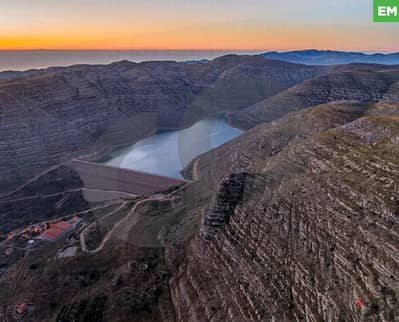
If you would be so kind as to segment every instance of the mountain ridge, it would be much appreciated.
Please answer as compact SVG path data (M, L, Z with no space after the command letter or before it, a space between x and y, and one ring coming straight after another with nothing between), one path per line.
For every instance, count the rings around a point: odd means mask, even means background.
M42 70L20 77L0 81L0 132L2 136L0 164L0 171L3 177L0 190L10 189L49 167L65 160L89 154L95 159L115 147L132 143L159 130L181 128L186 127L205 117L243 108L293 85L305 79L309 79L328 71L323 67L313 67L263 59L261 57L229 55L206 63L189 64L173 62L146 62L138 64L124 61L107 65L80 65Z
M368 53L349 51L325 50L310 49L306 50L289 51L285 52L281 51L271 51L260 54L260 56L297 63L316 65L332 65L337 64L360 63L369 63L392 64L399 64L399 53Z
M25 184L0 198L0 232L17 236L0 235L0 320L14 321L17 304L28 303L27 321L140 321L197 322L210 321L394 321L399 314L399 238L399 72L396 66L359 64L328 66L297 65L258 57L227 56L208 63L182 65L174 62L135 64L120 62L110 66L80 66L0 82L0 146L0 173L4 192L20 182ZM120 192L117 185L106 191L100 186L87 187L84 178L67 162L72 156L93 152L93 158L108 149L154 133L158 128L181 127L212 113L227 113L229 121L247 130L240 136L197 157L182 172L187 184L148 196ZM53 221L65 220L76 214L82 221L74 230L54 241L42 241L29 233L35 225L41 229ZM104 179L92 172L90 180ZM116 178L129 185L123 174ZM94 151L83 149L90 144Z

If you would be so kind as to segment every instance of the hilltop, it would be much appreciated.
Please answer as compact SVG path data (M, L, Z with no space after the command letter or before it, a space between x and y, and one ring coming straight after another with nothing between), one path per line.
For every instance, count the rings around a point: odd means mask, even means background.
M373 54L368 54L360 52L335 51L333 50L320 50L312 49L310 50L306 50L282 52L273 51L260 54L264 57L296 63L312 65L326 65L343 64L356 63L379 64L385 64L390 65L399 64L399 53L395 53L383 54L379 53Z
M249 128L261 123L269 122L290 112L309 107L334 101L345 100L355 100L363 102L376 102L380 100L395 101L399 100L399 89L398 85L399 77L399 66L395 65L390 67L375 65L345 65L346 71L341 71L342 67L336 68L333 72L305 81L249 107L229 114L228 118L231 123L240 128Z

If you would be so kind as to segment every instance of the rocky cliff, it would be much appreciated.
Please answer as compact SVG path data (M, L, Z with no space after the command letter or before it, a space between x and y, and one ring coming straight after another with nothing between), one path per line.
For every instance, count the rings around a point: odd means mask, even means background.
M193 173L196 167L197 176L197 180L207 186L216 186L222 178L230 172L240 172L244 171L257 160L272 156L278 153L288 144L293 140L298 139L303 139L313 135L344 124L350 122L363 115L364 112L372 106L379 110L377 106L382 106L381 104L375 105L367 103L352 101L343 101L320 105L307 109L306 111L292 112L283 117L265 125L260 125L247 131L237 138L221 146L202 155L190 163L183 172L186 177L194 179ZM396 103L393 108L393 112L396 111ZM384 111L389 109L384 105Z
M3 73L4 80L0 80L0 167L1 171L0 194L11 190L49 167L78 156L95 159L116 147L132 143L161 129L183 128L206 116L237 111L229 116L229 120L238 127L245 128L280 117L291 111L339 99L354 99L364 101L372 101L380 99L393 100L397 98L398 73L395 66L369 65L309 66L271 60L258 56L245 56L229 55L204 63L146 62L137 64L126 61L105 65L80 65L62 68L53 68L16 73Z
M194 181L181 188L138 201L136 197L101 191L83 191L81 177L70 168L55 166L20 188L0 198L0 221L7 222L7 216L13 216L3 233L18 226L19 219L24 224L77 210L95 207L82 216L84 223L65 243L39 244L35 250L19 247L13 256L5 255L9 245L0 254L0 307L0 317L11 321L16 302L31 301L33 308L26 321L80 321L94 318L99 321L339 321L396 321L399 314L399 117L397 67L355 65L313 68L247 57L227 56L205 64L152 63L136 64L125 62L104 66L79 66L41 71L27 77L0 82L0 127L2 136L0 161L3 190L64 159L125 143L160 128L177 127L209 113L241 109L260 100L256 105L231 115L230 120L250 129L239 137L193 160L183 172L185 177ZM81 245L85 227L95 231L86 237L106 234L107 238L92 241L101 248L91 254ZM94 230L93 219L103 223L104 232ZM67 258L58 258L73 246L76 253ZM46 209L39 217L35 209Z
M212 238L200 233L185 248L187 257L172 280L172 293L178 321L393 321L398 317L399 261L397 257L399 229L398 177L399 133L398 105L380 105L366 109L347 110L348 114L343 113L345 104L327 108L334 117L329 130L325 119L326 107L322 106L300 112L303 116L316 113L322 118L313 117L313 134L303 136L304 129L310 124L293 126L291 130L298 129L298 135L280 145L276 152L258 145L259 152L254 156L244 144L239 150L239 139L226 145L235 146L236 154L229 159L239 161L245 158L249 161L240 165L249 174L237 204L230 204L226 194L226 181L222 180L216 198L205 213L203 228L207 232L207 221L216 222L218 229L212 231ZM271 129L279 124L266 124L249 131L255 145L263 141L272 144L276 140ZM227 223L225 209L230 209ZM280 133L284 122L280 121ZM225 164L225 160L213 160ZM362 117L353 117L360 112Z
M232 216L236 208L242 201L242 196L247 175L244 171L243 173L233 174L223 180L219 189L215 196L210 208L207 213L206 217L204 218L203 225L202 236L206 239L212 240L214 238L223 230L225 226L229 224L231 216Z
M176 192L170 198L166 196L145 200L133 211L128 206L121 226L101 251L91 254L80 251L73 258L54 260L59 246L50 246L44 251L26 255L21 261L9 267L0 282L0 300L7 303L0 315L10 317L15 303L24 299L30 300L35 307L28 321L57 321L83 320L93 316L102 321L204 321L393 321L399 316L399 260L397 256L399 245L399 163L399 104L391 102L368 103L350 101L325 104L295 112L273 122L259 125L238 138L199 157L184 172L189 176L195 172L197 181ZM15 198L31 192L33 186L29 185L9 197ZM47 175L48 179L61 174L57 171ZM60 185L47 193L63 191ZM76 233L68 243L78 243Z
M289 112L316 105L341 100L355 100L365 102L375 102L382 99L389 100L397 100L397 85L399 78L399 69L396 67L385 70L380 66L380 70L365 70L363 69L355 71L335 71L327 75L321 76L317 78L309 80L294 86L285 91L247 108L229 115L229 119L232 124L242 128L250 128L260 123L269 122L282 116Z
M180 128L187 126L205 116L246 107L293 85L326 72L326 68L307 66L269 60L259 57L230 55L207 63L148 62L137 64L125 61L104 66L88 66L82 65L63 68L52 68L13 75L10 79L0 81L0 193L7 191L51 166L76 156L89 155L94 158L117 146L131 143L160 129Z

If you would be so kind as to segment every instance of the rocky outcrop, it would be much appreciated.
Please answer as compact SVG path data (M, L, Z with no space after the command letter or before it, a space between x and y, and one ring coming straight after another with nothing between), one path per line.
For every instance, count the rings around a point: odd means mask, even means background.
M10 79L0 81L0 194L7 191L51 166L74 157L85 155L95 159L114 147L134 142L159 130L185 127L203 117L248 106L306 79L325 73L328 69L273 61L259 57L230 55L207 63L148 62L137 64L125 61L104 66L91 66L81 65L64 68L52 68L24 73Z
M385 71L373 71L365 70L345 72L336 72L303 82L291 88L265 100L243 110L230 114L228 119L233 125L247 129L262 123L271 121L281 117L289 112L299 110L303 108L340 100L354 100L364 102L375 102L382 99L395 101L396 97L396 88L399 77L399 68Z
M54 261L58 246L42 252L33 252L11 267L0 281L2 287L16 280L14 288L5 287L1 300L13 303L26 298L34 304L35 311L28 317L33 321L82 319L94 315L106 321L126 321L130 319L150 321L394 321L398 314L399 264L398 253L399 221L398 215L399 203L399 137L398 104L385 102L374 104L354 102L341 102L322 105L292 113L281 119L252 128L242 136L196 159L199 180L174 193L173 199L150 200L132 212L127 210L127 219L123 226L98 254L78 253L73 259ZM3 199L7 202L39 190L51 195L82 186L79 180L64 181L59 178L78 178L71 169L58 168ZM4 307L5 316L13 310L11 305ZM49 204L49 215L55 210ZM121 238L122 231L128 235Z
M230 221L230 218L233 214L236 208L242 200L242 196L247 175L247 173L243 173L233 174L223 180L212 204L209 211L208 211L203 223L203 229L202 233L205 239L212 239L216 237Z
M287 69L286 63L278 61L266 60L262 57L229 55L214 60L205 65L201 66L202 71L200 72L201 78L197 80L201 85L205 85L204 90L192 101L190 111L206 113L213 113L215 110L224 112L238 110L252 105L283 90L301 82L301 80L310 79L326 73L330 70L330 68L300 65L291 65L292 69ZM203 83L211 81L212 87Z
M399 173L399 125L397 117L384 113L357 119L340 126L311 135L304 139L297 137L272 156L266 148L259 148L266 153L252 157L247 169L249 175L243 190L242 201L234 210L216 238L210 239L199 233L186 248L186 258L170 282L178 321L394 321L398 315L399 261L397 256L399 231L398 203ZM211 206L206 216L217 217L215 207ZM256 142L255 133L261 133L262 126L251 131ZM223 193L214 195L224 204Z
M399 106L396 100L396 71L375 65L373 70L349 66L351 73L341 71L339 65L333 74L304 82L267 100L271 113L256 109L256 117L242 118L244 124L271 119L272 121L252 128L236 139L193 160L183 174L197 180L170 195L158 196L125 214L126 221L98 254L79 253L75 258L54 262L58 246L43 252L28 253L20 262L13 264L1 280L3 302L16 303L21 299L33 300L35 311L29 318L33 321L87 319L90 315L103 320L188 321L394 321L399 314L399 242ZM138 135L144 136L158 128L177 126L210 112L210 103L214 100L218 112L228 107L227 94L232 92L232 109L238 109L253 100L255 84L249 81L250 75L265 81L274 70L281 78L267 88L260 84L262 97L320 71L291 65L284 71L284 64L265 60L267 67L258 59L233 56L219 59L207 64L150 63L138 64L123 62L106 66L79 66L41 71L26 78L16 78L0 84L0 128L2 136L0 161L3 190L65 158L125 143ZM18 226L88 208L81 190L83 184L79 175L72 169L60 166L48 171L0 199L0 219L3 234ZM0 306L0 316L8 317L13 305ZM357 101L329 102L349 98ZM320 102L329 103L304 108ZM239 89L244 86L241 99Z
M399 100L399 82L395 82L397 83L393 83L389 88L387 92L386 91L383 97L384 100L389 101L398 102Z
M100 157L116 147L132 143L161 129L183 128L204 117L222 113L243 110L230 116L229 120L239 127L248 128L261 122L273 120L291 111L339 99L354 99L364 101L373 101L381 98L394 100L396 96L397 71L395 67L377 65L309 66L271 60L258 56L246 56L228 55L206 63L146 62L138 64L124 61L107 65L80 65L62 68L53 68L17 73L4 73L5 80L0 80L0 164L0 194L10 190L50 167L75 157L84 157L92 160Z
M290 113L284 117L270 123L264 124L249 130L233 140L202 155L190 163L183 172L185 177L192 179L195 168L197 173L197 179L203 186L212 187L217 186L221 179L231 173L237 173L246 171L252 164L258 160L273 156L278 153L292 141L305 138L338 126L343 125L356 119L363 115L367 111L378 111L379 114L389 109L381 104L377 104L382 108L377 108L375 104L372 110L370 103L366 103L351 101L352 102L334 102L327 104L321 105L300 111ZM206 189L203 193L212 193L214 190Z

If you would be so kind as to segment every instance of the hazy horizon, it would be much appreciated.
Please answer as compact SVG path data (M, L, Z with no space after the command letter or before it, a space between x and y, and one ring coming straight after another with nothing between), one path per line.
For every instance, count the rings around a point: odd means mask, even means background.
M76 50L72 49L61 49L57 50L49 49L35 49L33 50L0 50L0 72L9 71L21 71L53 67L64 67L81 64L89 64L93 65L100 64L108 64L124 60L140 63L145 61L168 60L174 61L207 60L211 60L228 54L253 55L276 50L271 49L267 49L255 51L251 50L190 50L186 49L172 50L114 50L108 49L102 50L96 49L86 50L80 49ZM378 52L356 51L366 54L380 53L389 54L389 52ZM335 49L319 49L322 50L337 50ZM306 50L312 50L315 48L310 48Z
M271 48L282 52L293 49L324 48L338 49L347 51L388 52L399 51L399 44L397 40L398 24L384 23L373 23L373 8L372 1L356 0L322 2L317 0L308 0L300 2L292 0L282 0L277 2L250 0L230 0L191 2L180 0L163 1L159 0L139 0L135 1L121 0L71 0L67 2L57 2L50 0L21 0L0 3L0 49L17 50L38 50L175 50L251 50L262 51Z
M368 50L352 49L328 48L316 48L310 47L308 48L293 48L284 50L274 49L273 48L269 49L239 49L221 48L223 49L201 48L198 49L194 48L171 49L153 48L143 48L145 49L137 48L118 49L104 48L93 49L69 48L60 49L42 48L12 49L0 49L0 52L19 52L38 51L42 51L65 52L72 51L76 52L81 51L88 51L86 52L95 51L116 52L139 51L145 52L150 51L154 52L159 51L166 52L170 51L181 52L187 51L210 52L220 52L224 51L239 52L270 52L274 51L279 52L306 51L314 50L321 51L330 51L351 52L355 52L367 54L371 54L382 53L382 54L399 53L399 49L391 51L377 50Z
M188 61L193 60L213 59L228 54L255 54L263 52L259 51L209 50L4 50L0 51L0 71L19 71L42 68L55 67L63 67L80 64L107 64L119 61L126 60L134 62L140 62L158 60Z

